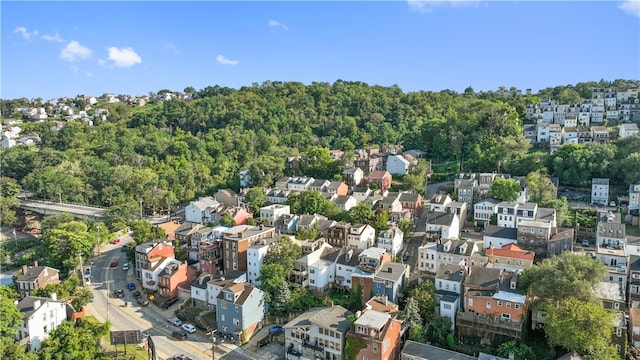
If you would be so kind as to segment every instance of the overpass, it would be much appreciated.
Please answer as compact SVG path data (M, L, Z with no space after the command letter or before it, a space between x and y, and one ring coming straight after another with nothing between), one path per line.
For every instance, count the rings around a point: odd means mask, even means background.
M68 213L79 218L87 218L92 221L95 221L103 217L107 209L106 207L90 206L80 204L60 202L55 202L48 200L19 199L20 208L45 215L54 215L62 213Z

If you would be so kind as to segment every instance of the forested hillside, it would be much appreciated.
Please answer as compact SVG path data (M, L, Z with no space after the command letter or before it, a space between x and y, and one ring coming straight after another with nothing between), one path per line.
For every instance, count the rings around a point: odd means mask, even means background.
M309 85L293 82L271 82L235 89L215 86L196 91L191 101L174 100L133 107L122 103L98 104L92 108L109 108L107 121L95 120L93 128L75 120L58 131L51 130L53 122L26 122L20 125L25 133L40 134L43 143L35 146L19 146L1 150L0 158L4 183L18 184L44 198L57 199L60 192L63 200L108 206L135 213L141 198L146 211L169 207L222 187L238 188L238 171L250 168L258 185L266 186L285 173L286 156L316 154L319 147L346 150L345 160L327 168L337 175L348 164L354 149L372 145L401 144L407 149L424 149L434 163L462 159L465 171L501 171L524 176L534 169L545 167L551 176L558 176L568 185L578 185L594 176L610 177L617 182L640 181L640 141L635 137L615 144L566 146L552 156L532 149L522 136L526 103L539 103L541 96L554 96L577 100L596 87L639 86L638 81L618 80L614 82L593 82L542 90L537 96L519 96L516 88L476 93L470 87L460 94L450 91L405 93L398 87L370 86L360 82L313 83ZM25 100L3 101L2 112L7 116Z

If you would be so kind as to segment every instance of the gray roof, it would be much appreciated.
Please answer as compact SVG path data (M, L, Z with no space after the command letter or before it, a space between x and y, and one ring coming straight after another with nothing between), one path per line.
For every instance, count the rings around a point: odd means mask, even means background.
M375 329L380 329L388 322L391 317L390 313L385 313L373 310L368 310L361 315L357 320L356 318L355 324Z
M592 185L609 185L609 178L592 178Z
M50 267L44 266L33 266L28 268L24 274L17 277L17 281L31 282L36 280L40 275L41 273L47 271L46 275L49 277L53 276L54 274L58 274L58 270Z
M51 298L45 297L39 297L27 296L18 302L17 307L20 312L22 312L25 319L29 318L34 312L38 310L39 307L37 308L34 307L36 301L40 301L40 307L48 302L53 301L60 303L64 303L65 302L52 300Z
M344 205L351 197L350 195L339 195L335 198L334 202L335 204L340 205L340 204Z
M362 253L363 249L346 248L342 248L345 250L340 252L340 254L337 259L337 263L343 265L356 267L359 263L359 259L358 258L361 253ZM347 260L347 256L350 252L351 253L351 257Z
M465 271L458 265L448 264L442 264L438 269L436 276L436 279L448 280L450 281L461 282L462 279L465 274L461 274L461 271Z
M499 227L495 225L489 225L485 232L485 236L488 236L508 239L515 240L517 239L517 228L511 228Z
M398 282L402 277L405 273L408 265L399 263L392 262L388 262L381 265L381 266L376 274L377 277L387 280L392 280L390 281Z
M348 168L343 171L342 174L346 174L344 175L350 174L352 175L359 170L362 171L360 168L356 167L350 167L352 168Z
M476 286L486 288L497 288L500 283L500 276L502 272L502 269L489 268L473 266L470 273L465 280L464 285L467 286Z
M333 306L312 308L300 315L285 325L284 327L289 328L304 327L312 325L312 324L337 331L343 333L349 330L350 324L348 317L352 312L339 305Z
M456 352L438 347L417 342L411 340L407 340L400 354L412 356L412 359L437 360L475 360L475 357Z
M453 218L455 214L448 213L434 212L429 212L427 215L426 223L428 224L443 225L447 225L447 226L451 225Z
M630 271L640 271L640 256L636 255L630 255L629 267Z
M553 218L556 211L555 209L547 208L538 208L536 216L537 221L538 220L547 220L551 221Z
M325 186L325 185L328 181L329 180L321 179L316 179L308 186L313 187L321 187Z
M415 193L406 192L402 192L399 198L401 202L417 202L420 195Z

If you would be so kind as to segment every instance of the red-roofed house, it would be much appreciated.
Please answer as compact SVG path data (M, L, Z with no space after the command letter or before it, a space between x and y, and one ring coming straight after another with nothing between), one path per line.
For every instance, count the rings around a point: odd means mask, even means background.
M492 246L485 250L485 254L489 259L489 263L499 263L519 266L526 269L532 266L534 261L535 253L531 251L524 250L517 245L510 243L502 246L501 248L497 249Z
M384 191L391 185L392 179L391 174L387 171L373 171L368 175L366 180L368 185L374 183L378 184L379 188Z

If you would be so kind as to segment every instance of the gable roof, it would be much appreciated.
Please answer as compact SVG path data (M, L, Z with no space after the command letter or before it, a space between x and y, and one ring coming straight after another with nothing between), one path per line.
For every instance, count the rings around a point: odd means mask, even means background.
M465 280L464 285L467 286L475 286L485 288L498 288L500 283L500 276L503 270L499 269L473 266L471 271Z
M371 172L368 177L368 179L381 179L387 176L391 176L388 172L388 171L377 170L372 172Z
M412 359L437 360L475 360L476 358L471 356L434 346L409 340L407 340L400 354L405 354L411 356Z
M535 252L524 250L517 245L511 243L503 245L500 249L493 248L491 245L486 251L486 255L489 256L493 255L494 256L508 257L533 261L535 256Z
M350 323L348 317L352 312L339 305L327 307L320 307L312 308L295 318L283 327L287 328L306 327L314 324L322 327L336 330L342 333L346 332L349 328Z
M40 274L44 272L46 276L50 277L54 276L60 272L56 269L45 266L33 266L26 269L25 273L17 277L16 281L20 281L29 282L35 281L40 275Z

